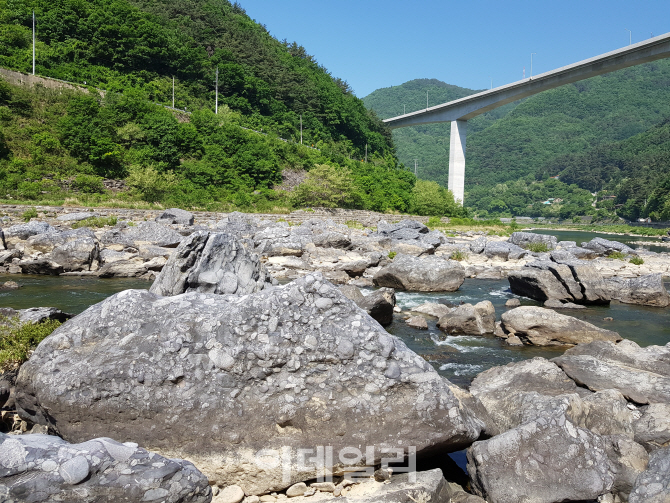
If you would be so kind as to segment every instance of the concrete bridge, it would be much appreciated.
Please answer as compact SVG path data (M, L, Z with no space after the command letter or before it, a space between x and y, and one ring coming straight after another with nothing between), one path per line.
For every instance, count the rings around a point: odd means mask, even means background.
M448 187L453 193L456 200L463 202L467 124L468 120L496 108L547 90L632 66L670 57L670 32L662 35L613 51L519 81L436 106L384 120L393 129L425 124L451 122Z

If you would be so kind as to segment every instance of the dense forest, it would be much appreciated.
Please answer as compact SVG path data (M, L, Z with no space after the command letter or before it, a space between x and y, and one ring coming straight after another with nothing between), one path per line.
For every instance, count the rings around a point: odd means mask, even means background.
M203 208L235 208L260 211L277 211L306 206L340 206L387 211L408 211L463 214L453 203L452 195L435 184L415 184L415 176L398 163L389 130L355 97L345 82L330 75L301 45L275 40L264 26L250 19L239 4L224 0L162 1L91 0L0 0L0 63L2 67L25 72L31 69L33 8L37 17L37 74L88 85L89 93L20 87L0 82L0 196L2 200L92 204L129 204L140 202ZM104 187L104 179L124 179L128 190L112 193ZM219 83L219 109L213 114L217 68ZM282 183L287 172L302 186ZM173 77L176 110L172 110ZM304 145L299 143L302 120Z
M621 216L629 219L648 215L656 219L661 218L662 210L645 207L645 202L659 197L652 195L668 172L668 145L663 138L665 126L661 126L670 116L670 60L663 60L604 75L548 91L475 118L468 125L465 204L475 212L501 215L558 216L569 218L579 214L613 214L614 210ZM448 167L449 124L438 124L417 128L404 128L393 132L399 159L411 168L418 158L418 176L446 186ZM399 86L377 90L363 100L383 118L397 115L398 104L412 96L420 109L427 89L434 94L438 81L418 80ZM444 85L446 101L476 92ZM587 194L601 191L606 200L591 206L597 199ZM561 202L544 204L550 197ZM549 176L559 178L547 184Z

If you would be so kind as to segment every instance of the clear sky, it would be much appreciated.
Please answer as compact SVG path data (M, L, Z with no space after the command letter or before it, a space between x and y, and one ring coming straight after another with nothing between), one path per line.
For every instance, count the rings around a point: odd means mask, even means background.
M522 79L524 66L528 77L533 52L533 74L541 73L628 45L630 29L633 43L670 31L670 0L460 0L427 0L421 1L377 0L238 0L249 16L266 26L273 36L300 44L335 76L347 81L360 98L377 89L401 84L415 78L435 78L454 85L475 89L494 87Z

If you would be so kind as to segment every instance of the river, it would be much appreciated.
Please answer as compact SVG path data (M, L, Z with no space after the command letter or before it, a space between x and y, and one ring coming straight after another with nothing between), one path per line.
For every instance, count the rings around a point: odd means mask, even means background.
M660 243L660 237L650 237L626 235L621 235L581 231L569 230L563 231L547 229L535 229L530 232L539 234L552 235L557 237L558 241L575 241L578 246L583 242L587 242L596 237L598 237L627 244L633 248L638 249L640 245L630 243L643 242L650 244L643 245L646 250L659 253L664 252L669 252L670 250L667 246L661 246L655 243Z

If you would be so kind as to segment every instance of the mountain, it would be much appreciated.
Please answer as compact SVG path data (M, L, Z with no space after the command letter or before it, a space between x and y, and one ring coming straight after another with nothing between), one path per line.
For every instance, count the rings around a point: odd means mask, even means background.
M542 180L547 173L591 191L603 188L611 179L605 176L604 183L589 181L589 176L578 175L580 162L589 159L625 140L651 130L670 117L670 59L633 67L547 91L473 119L468 126L465 205L476 209L491 211L491 188L501 184L510 184L522 179ZM413 158L419 158L418 177L435 180L446 186L448 169L449 124L426 126L394 130L393 135L399 159L410 167L414 165ZM418 101L425 93L442 89L446 101L477 92L424 79L394 87L377 90L362 100L382 118L398 114L398 106L413 90L417 109L426 108ZM655 174L647 179L655 180L664 173L659 162L650 171ZM637 188L643 191L641 198L651 195L652 183ZM646 150L634 153L640 160L647 157ZM517 211L526 212L529 204L516 205ZM654 150L653 143L642 141L644 148ZM656 149L666 153L667 145ZM619 204L627 202L623 195ZM508 205L500 212L510 211Z

